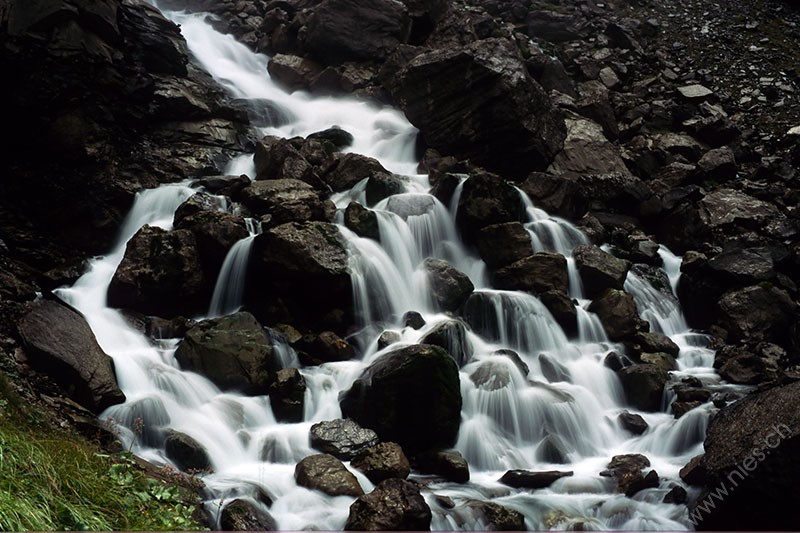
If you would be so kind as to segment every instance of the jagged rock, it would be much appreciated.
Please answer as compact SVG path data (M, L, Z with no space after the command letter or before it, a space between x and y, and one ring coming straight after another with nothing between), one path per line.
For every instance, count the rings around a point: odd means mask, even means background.
M325 209L318 194L311 185L296 179L270 179L256 181L244 188L241 194L243 204L249 208L253 213L260 216L269 215L271 225L278 225L288 222L300 222L326 219Z
M402 179L394 175L384 176L372 176L368 179L365 190L365 197L368 205L373 206L385 199L391 197L390 202L397 199L399 195L405 191L405 185Z
M344 218L345 226L360 236L378 241L380 238L380 234L377 216L375 212L364 207L360 204L356 202L351 202L345 210Z
M500 268L515 262L528 256L533 252L530 234L520 222L509 222L507 223L490 225L483 228L477 233L477 248L481 257L490 269Z
M472 175L464 182L461 196L458 204L456 221L463 238L469 242L475 242L477 238L477 232L483 228L495 224L520 221L522 216L522 204L518 191L510 184L498 176L486 173L477 173Z
M494 273L493 281L496 288L506 290L519 290L538 294L549 291L554 291L566 294L568 287L567 260L561 255L556 253L538 252L499 269Z
M708 261L707 265L715 277L720 276L725 282L737 285L753 284L774 279L776 274L774 267L773 255L767 247L760 247L744 248L737 246L729 246Z
M698 162L698 166L704 173L707 179L722 181L726 181L735 178L738 169L733 150L727 147L711 149L703 155Z
M560 176L539 172L533 172L528 177L519 187L526 193L534 204L551 214L563 217L572 220L579 220L586 212L588 201L588 197L574 179L566 176Z
M456 483L467 483L470 478L470 473L468 464L462 455L458 451L452 450L450 451L438 451L419 454L416 458L419 469L425 473L441 476L447 480Z
M256 180L286 180L284 179L303 181L315 186L319 183L319 179L313 166L304 156L293 143L293 140L280 138L272 136L266 136L256 143L254 154L254 161L256 172Z
M304 399L306 388L305 380L297 368L289 368L279 370L276 374L274 382L270 385L269 394L270 402L275 419L281 422L294 423L303 421L304 403Z
M469 361L473 353L473 348L467 337L466 326L459 320L451 320L442 323L436 326L421 339L420 343L438 346L442 348L455 360L460 368Z
M640 320L633 297L624 291L612 289L608 289L592 302L588 308L590 312L596 313L610 339L616 340L631 339L636 332Z
M173 430L167 430L164 446L165 454L170 459L182 470L187 472L192 470L201 471L207 470L211 468L210 460L206 451L202 445L189 435Z
M699 84L693 84L680 87L677 89L679 94L683 97L689 100L702 100L714 94L711 90Z
M216 279L228 252L235 243L249 235L243 219L224 212L204 210L179 219L176 215L175 229L188 229L194 234L204 273L207 279ZM191 198L197 197L199 193Z
M61 386L69 397L95 414L99 414L109 406L124 402L125 398L116 381L113 361L99 346L91 329L82 316L67 306L48 300L40 300L31 305L31 309L19 322L17 328L29 362L33 368L48 375Z
M426 144L442 153L470 159L486 168L511 176L524 176L532 170L544 169L560 149L566 134L563 121L543 90L527 73L516 46L507 39L488 38L463 46L455 46L419 54L401 69L394 79L387 83L387 88L414 125L418 127Z
M760 343L754 347L725 345L718 350L715 358L714 365L722 378L731 383L748 384L752 385L776 379L779 373L781 359L785 359L786 353L779 347L765 343Z
M506 485L517 488L536 489L545 488L551 485L559 479L573 475L573 471L539 471L517 470L509 470L501 477L499 481Z
M628 170L619 154L619 149L609 142L600 125L590 119L574 116L566 118L567 134L562 151L558 153L554 159L549 171L558 174L566 175L571 177L584 175L614 173L629 174Z
M705 453L692 458L679 472L681 479L689 485L702 486L706 484L707 480L707 473L705 465Z
M293 92L299 90L309 90L313 81L321 74L323 67L312 60L293 55L277 53L271 58L267 66L268 71L271 79L288 91Z
M351 461L352 466L365 474L373 483L378 484L387 479L395 478L404 479L409 475L411 468L409 461L398 444L391 442L384 442L359 452Z
M318 490L331 496L362 496L364 492L357 479L344 465L340 460L330 454L316 454L305 458L296 465L294 476L298 485L314 490Z
M464 303L474 289L474 285L466 274L456 269L444 260L429 258L424 261L423 266L426 270L431 287L433 299L443 311L457 311Z
M222 318L205 320L200 322L189 330L175 352L175 358L184 369L193 371L205 376L223 390L234 390L251 395L265 395L279 368L279 363L272 349L272 342L263 328L250 313L242 311Z
M668 374L664 369L652 364L635 364L619 370L618 374L622 382L628 402L638 409L645 411L660 411L661 409L664 387L668 379Z
M618 137L619 133L617 122L609 97L609 91L600 81L594 80L588 81L577 85L578 97L576 101L576 106L579 114L587 118L601 126L604 134L609 140L614 140ZM627 173L627 168L623 170Z
M472 501L468 505L481 511L483 518L487 524L489 530L505 531L521 531L525 530L525 522L524 515L518 511L492 502L487 502Z
M238 195L241 190L252 181L245 175L239 175L237 176L206 176L198 179L193 185L197 187L201 187L212 194L226 195L230 197L234 197Z
M386 170L378 161L372 158L358 154L352 153L347 153L340 157L333 169L323 176L323 180L335 191L343 191L351 188L357 183L365 178L378 177L391 177L391 173Z
M618 420L623 428L636 435L641 435L647 430L649 426L645 420L639 415L630 413L626 411L618 415Z
M685 489L679 485L675 485L664 497L662 501L664 503L668 503L680 505L686 503L688 497L686 489Z
M421 494L419 489L414 483L399 479L388 479L379 484L371 493L360 497L351 505L349 514L344 530L354 531L426 531L430 529L432 517L431 511Z
M774 287L766 287L757 285L729 292L723 296L718 303L720 314L720 323L727 329L733 340L737 340L746 338L767 339L779 337L785 334L785 329L791 322L796 311L797 307L785 291Z
M234 499L223 508L220 514L220 522L219 526L222 531L273 531L277 530L277 524L271 515L259 508L249 501L242 499Z
M622 290L627 273L631 266L629 261L619 259L593 245L579 245L572 252L586 292L589 297L593 297L608 289Z
M321 451L332 455L342 460L350 460L362 451L378 444L378 437L374 431L360 426L350 419L326 421L317 423L312 426L310 432L310 440L311 446Z
M749 228L757 228L781 218L781 214L775 205L762 201L740 192L730 189L719 189L705 196L701 201L703 209L700 213L701 218L711 229L733 224Z
M321 364L327 362L352 360L355 356L355 350L353 346L333 332L329 331L325 331L317 335L310 335L304 336L302 341L296 345L307 352L310 360L308 364Z
M160 228L146 225L127 243L125 255L113 277L108 290L108 302L110 306L136 310L145 314L170 317L179 315L188 316L196 314L205 307L209 299L210 289L204 275L194 234L188 230L166 231Z
M447 448L454 443L460 423L461 399L458 368L452 357L439 347L427 345L413 345L387 353L367 368L340 400L343 415L351 418L363 426L374 429L382 440L397 442L408 452L413 453L434 448Z

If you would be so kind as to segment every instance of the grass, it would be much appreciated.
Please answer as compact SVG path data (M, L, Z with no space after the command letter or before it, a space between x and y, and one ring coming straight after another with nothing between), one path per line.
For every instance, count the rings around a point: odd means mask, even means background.
M51 427L36 418L9 388L4 376L0 373L0 531L117 530L196 530L204 527L194 519L195 507L190 501L198 499L192 492L169 482L148 477L137 465L131 455L126 453L111 455L105 453L97 446L63 429Z

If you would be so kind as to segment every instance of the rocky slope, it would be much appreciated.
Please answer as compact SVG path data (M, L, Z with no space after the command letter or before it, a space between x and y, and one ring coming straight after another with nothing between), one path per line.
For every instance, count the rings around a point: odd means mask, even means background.
M453 195L455 173L469 175L459 207L458 225L466 242L474 244L490 264L496 284L536 293L569 328L559 257L531 257L519 221L514 182L544 209L576 222L597 244L610 242L615 258L589 247L576 256L584 281L598 296L593 305L613 339L625 343L635 364L619 372L633 403L646 410L659 400L667 372L641 354L668 353L673 349L645 331L621 282L630 267L646 273L658 263L657 242L684 256L679 296L690 324L714 336L719 373L729 382L755 385L759 392L729 407L724 397L715 402L722 410L709 432L705 478L691 480L712 489L763 436L744 427L769 425L783 406L795 401L800 359L797 276L800 265L797 210L800 157L800 74L793 60L800 37L800 12L791 3L772 0L750 2L594 1L382 0L365 4L351 0L222 1L172 0L163 4L213 12L217 25L257 50L275 55L268 69L286 87L321 94L353 94L399 106L420 130L421 167L430 173L435 195L445 202ZM75 279L86 256L106 251L136 191L161 183L213 174L230 154L255 146L258 176L252 184L234 177L205 179L206 188L242 203L267 229L256 241L251 268L262 292L274 298L249 302L248 328L225 329L220 335L255 335L250 321L281 329L307 363L352 358L354 349L341 339L353 325L346 251L331 222L330 192L344 190L368 174L367 205L348 208L347 225L361 235L375 235L368 207L393 192L393 176L372 159L338 152L347 142L344 132L328 131L315 138L248 141L248 110L229 100L191 62L177 28L142 1L51 0L33 3L0 0L0 43L10 136L0 154L7 169L0 184L0 293L3 364L50 394L62 387L75 398L92 397L94 384L78 393L34 372L36 345L29 335L34 295ZM135 311L145 330L158 323L180 334L222 326L185 321L205 303L223 251L244 234L241 218L220 216L198 195L181 208L172 233L145 228L132 240L109 295L115 305ZM698 526L740 528L743 509L780 509L799 477L787 474L785 492L764 489L774 469L766 464ZM707 390L679 392L676 413L708 400ZM783 469L795 445L794 435L780 440L770 460ZM775 513L764 512L746 527L782 527ZM465 315L470 291L461 288L452 299ZM177 296L160 303L157 296L182 279ZM737 451L723 448L735 436ZM757 404L758 417L742 406Z

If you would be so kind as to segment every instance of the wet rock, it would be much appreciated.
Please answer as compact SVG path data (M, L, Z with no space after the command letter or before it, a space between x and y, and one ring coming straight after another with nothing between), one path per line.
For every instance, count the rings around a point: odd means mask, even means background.
M678 401L685 402L692 402L697 401L704 403L711 399L712 393L708 390L702 387L702 383L693 384L687 383L680 383L672 387L673 390L676 394Z
M667 371L678 370L678 365L676 360L672 355L665 353L642 353L639 357L642 363L646 363L653 364Z
M680 505L686 503L688 497L686 489L685 489L679 485L675 485L664 497L662 501L664 503L668 503Z
M622 290L608 289L593 301L587 309L591 312L596 313L610 339L615 340L630 339L636 332L639 319L635 302L632 296Z
M668 379L668 374L664 369L652 364L635 364L621 369L618 373L622 383L628 402L638 409L645 411L660 411L664 387Z
M351 418L363 426L374 429L382 440L397 442L408 452L413 453L434 448L447 448L454 443L460 423L461 399L458 368L452 357L439 347L427 345L413 345L387 353L367 368L348 391L343 394L340 403L343 415Z
M560 291L547 291L538 295L540 300L552 315L555 320L568 336L573 335L577 333L577 310L575 304L567 295Z
M654 470L645 477L642 473L642 469L650 466L650 461L644 456L640 454L627 454L614 456L604 471L600 472L600 476L616 478L618 486L618 491L630 496L642 489L652 485ZM655 486L658 486L658 477L655 473Z
M780 213L774 205L755 198L743 193L730 189L719 189L705 196L701 201L703 209L700 213L702 219L711 229L733 224L752 229L759 228L781 217Z
M624 491L627 497L632 497L640 491L650 488L656 488L660 485L658 473L654 470L652 470L642 477L640 474L628 484Z
M201 211L180 219L174 224L175 229L188 229L194 234L204 273L207 279L216 279L220 271L228 252L235 243L248 236L247 228L243 219L221 211Z
M672 403L671 407L675 418L677 419L681 417L688 412L702 405L702 402L698 401L691 401L685 402L677 401Z
M312 139L325 141L329 142L339 149L345 148L353 144L354 138L352 134L336 126L324 130L307 135L307 139Z
M699 159L698 166L703 172L708 180L726 181L735 178L738 169L733 150L727 147L723 147L710 150Z
M427 215L433 213L436 206L435 198L430 195L422 193L415 193L411 193L395 194L388 199L385 205L385 209L399 216L404 220L408 221L409 217L413 217Z
M254 154L254 161L256 172L256 180L283 180L287 179L307 182L316 186L319 179L313 166L304 156L292 140L270 136L263 138L256 144Z
M395 478L404 479L408 476L411 470L409 461L398 444L391 442L384 442L359 452L351 461L352 466L365 474L373 483L378 484L387 479Z
M494 273L493 280L495 287L502 290L519 290L537 294L549 291L554 291L566 294L568 287L567 260L560 254L544 252L538 252L499 269Z
M674 357L678 356L680 349L669 337L661 333L640 331L635 334L634 341L634 349L639 353L665 353Z
M390 345L401 341L401 333L394 331L389 330L382 332L377 342L379 350L383 349Z
M349 515L344 529L351 531L426 531L430 529L432 517L431 511L421 494L419 488L414 483L399 479L388 479L379 484L371 493L360 497L351 505Z
M495 355L504 357L513 363L518 369L522 376L527 376L529 372L529 367L516 351L506 349L495 350L492 355Z
M271 79L291 93L298 90L308 90L315 78L319 76L323 69L323 67L312 60L292 55L278 53L274 55L270 60L267 67Z
M713 95L713 91L699 84L693 84L680 87L677 89L679 94L685 99L695 101L701 101Z
M223 390L234 390L251 395L266 395L279 367L279 363L272 349L272 342L263 328L250 313L242 311L222 318L205 320L189 330L175 352L175 358L184 369L196 372L206 377Z
M344 218L345 226L360 236L378 241L380 237L379 227L376 213L362 206L356 202L351 202L345 210Z
M97 415L110 406L124 402L125 398L116 381L113 361L101 348L89 326L81 315L67 306L48 300L40 300L31 305L31 309L19 322L17 328L29 362L33 368L48 375L61 386L70 398Z
M595 245L579 245L573 251L576 264L588 296L594 297L606 289L622 289L631 263L625 260L619 259L603 251Z
M235 499L226 505L220 513L220 522L219 526L222 531L273 531L277 530L277 524L273 518L268 513L257 507L252 503L243 499Z
M460 367L466 364L471 359L473 351L472 346L467 337L467 333L465 324L458 320L452 320L441 323L435 327L421 339L421 343L438 346L444 349L456 362Z
M325 174L322 178L334 191L342 191L350 189L357 183L365 178L378 177L391 177L391 173L386 170L378 161L372 158L358 154L352 153L347 153L340 157L332 170Z
M478 231L476 244L481 257L490 269L500 268L515 262L528 256L533 252L531 239L529 233L520 222L508 222L508 223L489 225Z
M462 306L474 289L474 285L466 274L456 269L444 260L429 258L423 262L431 286L433 299L443 311L456 311Z
M507 387L511 382L512 378L510 369L508 365L494 361L485 361L470 375L470 379L478 388L489 391L492 391Z
M586 212L588 201L588 197L574 179L567 176L558 176L551 174L539 172L532 172L520 186L535 205L551 214L573 220L579 220Z
M570 371L553 357L545 352L539 355L538 359L541 369L542 375L551 383L562 381L569 382L570 380Z
M173 430L167 430L164 446L165 454L171 460L182 470L188 472L193 470L198 471L204 471L211 468L210 460L206 451L202 445L189 435Z
M250 179L245 175L240 175L236 176L233 175L229 176L207 176L200 178L192 184L193 186L200 187L213 194L218 194L230 196L235 196L246 186L250 183Z
M449 481L456 483L467 483L470 478L470 473L468 463L458 451L452 450L450 451L438 451L419 454L416 458L418 468L424 473L437 475L442 477Z
M564 477L569 477L573 475L573 471L539 471L517 470L509 470L501 477L499 481L504 484L515 488L538 489L545 488L551 485L556 481Z
M242 190L242 203L246 206L255 214L260 216L269 215L271 225L278 225L288 222L300 222L326 219L325 209L318 194L311 185L296 179L272 179L256 181Z
M425 326L426 322L420 313L413 311L409 311L404 314L403 318L403 322L406 327L410 327L413 329L418 330Z
M325 331L313 338L311 344L308 348L311 353L311 357L315 364L320 364L324 362L345 361L353 359L356 356L354 347L335 333L330 331Z
M526 529L525 524L524 515L518 511L495 503L472 501L469 506L480 510L484 520L489 529L499 531L522 531Z
M590 174L602 174L613 173L630 174L619 154L619 149L608 141L601 126L590 119L569 115L565 122L567 126L567 134L562 151L557 154L554 159L548 171L573 177Z
M270 385L269 396L272 411L277 421L289 423L296 423L303 420L304 402L306 387L305 380L297 368L280 369L276 374L274 382Z
M310 443L314 448L343 460L350 460L363 451L378 444L378 437L373 430L362 427L350 419L341 420L336 420L320 422L313 425L310 431Z
M560 149L566 134L562 119L550 103L546 93L527 73L516 46L507 39L488 38L463 46L455 46L423 53L411 60L387 85L388 90L412 123L418 127L426 144L442 153L473 161L486 168L511 176L524 176L532 170L544 169Z
M385 199L392 197L390 201L394 200L398 197L394 196L405 192L406 188L404 181L400 178L393 175L387 176L372 176L368 179L365 190L365 196L368 205L373 206Z
M722 378L731 383L748 384L752 385L767 381L775 380L779 374L782 361L786 360L786 352L781 348L771 343L759 343L755 346L725 345L719 349L715 357L714 365Z
M797 307L785 291L774 287L756 285L725 293L718 303L720 323L729 333L731 340L740 340L745 338L766 339L780 338L785 332L785 328L791 323Z
M483 228L495 224L520 221L522 216L522 204L518 191L510 184L498 176L486 173L477 173L472 175L464 182L461 196L458 203L456 223L464 239L474 243L477 239L477 232Z
M170 317L179 315L188 316L195 315L207 305L211 290L204 275L194 234L188 230L167 231L146 225L127 243L125 255L113 277L108 292L108 302L110 306L136 310L145 314Z
M641 435L650 427L641 415L633 414L625 411L618 416L618 420L621 426L628 431L636 435Z
M747 248L733 245L725 247L722 252L714 256L708 261L707 266L712 276L721 278L719 285L724 287L732 285L737 286L753 284L763 281L773 280L776 276L772 252L766 247L755 247Z
M327 454L317 454L305 458L296 465L294 476L298 485L314 490L318 490L331 496L362 496L364 492L354 475L334 456Z
M705 485L707 480L707 471L705 465L705 455L701 454L692 458L680 471L679 474L683 481L690 485L701 486Z

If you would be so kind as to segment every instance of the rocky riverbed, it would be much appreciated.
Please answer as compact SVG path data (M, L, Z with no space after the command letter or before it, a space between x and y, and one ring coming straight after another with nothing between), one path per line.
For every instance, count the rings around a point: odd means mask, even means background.
M609 337L626 347L617 369L631 405L657 411L675 347L646 329L622 283L631 267L661 290L670 283L654 273L660 243L683 256L678 294L690 326L711 336L717 372L726 382L752 386L747 397L713 395L698 382L676 387L675 417L710 401L719 409L708 431L705 454L682 470L683 481L704 490L688 509L695 510L768 439L775 423L788 428L731 494L706 511L697 528L773 529L794 527L793 496L800 473L795 460L800 344L797 273L800 268L800 71L795 59L800 39L800 12L794 3L775 0L747 2L460 0L323 0L238 1L168 0L160 7L207 11L215 26L272 58L268 73L287 89L357 97L398 107L419 130L420 170L429 174L433 194L447 206L462 178L457 223L462 237L485 260L495 287L537 294L566 331L575 328L563 255L530 253L530 240L522 227L517 186L541 207L578 225L594 242L574 252L580 274ZM8 137L0 150L5 172L0 184L0 337L2 368L32 402L66 395L94 413L123 399L104 355L77 314L50 301L53 289L76 281L89 257L107 252L138 190L198 178L208 193L225 194L265 229L255 240L250 274L259 298L246 299L247 314L197 323L184 317L202 315L228 248L248 234L243 216L218 212L209 194L199 192L178 209L173 231L145 227L134 236L109 288L109 301L152 337L186 337L180 364L210 375L217 385L266 395L294 418L303 377L278 368L265 338L284 336L307 365L352 359L358 350L346 341L356 323L346 247L334 224L333 196L369 175L364 206L353 202L344 213L345 226L361 236L376 236L375 204L399 191L398 178L373 158L340 151L351 142L343 130L329 130L301 139L256 138L253 127L282 120L271 111L228 96L194 62L176 25L142 1L0 0L0 52ZM425 453L452 444L460 407L454 366L441 348L396 351L397 370L371 365L357 385L368 390L371 379L398 371L401 385L429 378L439 394L430 424L443 429L440 436L415 428L397 436L345 400L350 417L399 443L416 468L426 468ZM382 482L374 492L358 499L362 514L355 523L421 529L427 519L414 483ZM427 264L441 308L469 320L470 278L448 265ZM231 157L255 151L256 181L218 174ZM399 493L409 503L404 516L392 518L381 506ZM249 347L224 364L218 354L231 337ZM486 507L497 524L519 525L507 510ZM452 458L436 457L429 469L453 473ZM639 483L647 483L639 465L625 471ZM470 357L448 345L451 356L461 365ZM46 407L55 420L69 419L65 411Z

